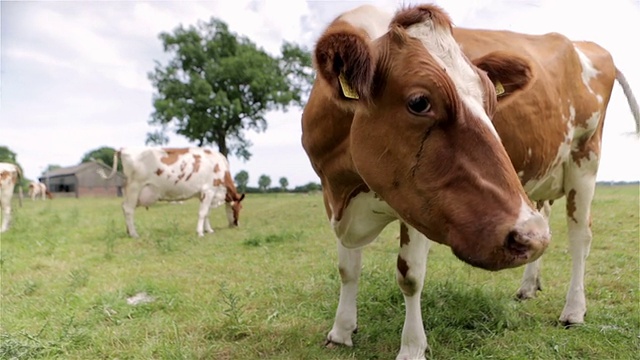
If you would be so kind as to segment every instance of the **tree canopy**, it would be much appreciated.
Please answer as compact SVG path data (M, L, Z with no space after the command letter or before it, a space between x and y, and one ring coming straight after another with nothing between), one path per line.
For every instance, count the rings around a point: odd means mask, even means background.
M247 186L249 179L249 175L247 171L243 170L242 170L236 174L234 178L234 180L237 186L239 191L243 193L246 192Z
M272 110L287 110L290 105L303 105L302 99L309 90L313 75L310 52L292 43L285 42L281 48L281 56L272 56L246 38L230 31L227 24L213 17L209 22L198 22L196 26L186 28L181 25L171 33L164 32L159 35L166 53L170 53L170 59L166 65L156 62L155 70L149 73L149 78L157 91L153 98L154 111L148 123L161 127L147 135L147 144L167 144L166 131L171 130L202 146L216 144L223 155L228 156L230 152L242 159L248 160L251 155L249 149L251 142L245 137L244 130L265 131L267 127L266 114Z
M259 177L258 182L259 189L264 192L266 192L271 184L271 179L268 175L264 175L264 174Z
M102 162L110 167L113 167L113 157L116 150L110 147L105 146L90 151L84 154L81 160L81 164L82 163L88 162L93 160ZM118 170L122 171L121 163L118 163Z
M11 150L6 146L0 146L0 162L10 163L17 164L17 154Z
M279 179L279 183L282 191L286 191L288 186L289 185L288 180L286 177L282 177Z

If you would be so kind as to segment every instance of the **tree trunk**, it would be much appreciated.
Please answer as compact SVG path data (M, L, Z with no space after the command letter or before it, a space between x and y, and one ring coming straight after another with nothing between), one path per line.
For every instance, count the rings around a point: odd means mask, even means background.
M223 156L228 157L228 150L226 142L226 133L224 134L218 134L218 147L219 151Z

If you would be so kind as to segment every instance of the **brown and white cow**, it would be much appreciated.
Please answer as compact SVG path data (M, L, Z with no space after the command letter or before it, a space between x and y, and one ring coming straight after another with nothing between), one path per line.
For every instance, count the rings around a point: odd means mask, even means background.
M37 198L41 198L42 200L46 200L46 198L52 199L53 198L52 194L48 191L46 184L40 182L32 181L29 185L29 191L28 189L29 197L33 200L31 201L35 201Z
M582 323L586 309L584 295L584 267L591 240L589 209L594 190L600 150L602 123L615 78L622 84L639 127L638 107L628 85L606 51L593 43L571 41L560 35L530 36L508 32L455 29L438 8L423 6L399 11L393 19L369 7L362 7L339 16L321 36L314 51L318 75L302 120L302 141L313 166L322 180L326 209L338 239L339 267L342 283L336 318L327 342L352 345L351 334L356 328L356 296L360 269L361 247L374 239L389 221L400 219L400 251L397 264L397 280L405 296L407 310L399 358L423 358L426 345L419 301L429 244L424 236L450 246L457 256L472 265L495 270L528 262L518 295L522 298L532 297L539 288L539 254L550 239L546 229L534 214L515 219L504 215L516 207L523 190L513 182L516 172L529 198L534 201L547 219L551 201L566 195L573 274L561 320L566 323ZM503 165L504 155L490 135L496 131L508 153L512 167ZM517 241L517 233L526 224L529 241ZM448 35L450 29L467 57L463 57ZM486 88L488 80L498 92L497 105L494 91ZM511 228L505 241L499 233ZM477 110L483 107L493 122ZM520 251L528 256L507 257ZM478 93L485 97L483 102L477 101ZM530 214L526 207L521 214Z
M203 236L205 232L213 232L209 219L210 207L215 208L225 203L229 227L239 226L239 213L242 207L241 202L244 198L244 194L239 194L231 177L228 160L218 152L201 148L122 148L114 154L114 164L112 172L108 176L99 170L100 175L106 179L112 177L116 172L119 156L121 159L123 171L126 178L125 197L122 205L128 233L131 237L139 237L134 225L134 211L137 206L147 207L158 201L180 201L199 196L200 202L199 215L196 229L198 236Z
M327 337L327 342L352 345L351 337L357 326L356 300L361 264L362 248L373 241L385 226L397 219L400 223L400 239L396 278L405 300L406 312L398 359L423 359L427 344L422 318L420 301L430 240L449 246L457 257L468 263L485 269L496 270L523 265L539 258L549 243L550 235L547 223L527 196L491 121L496 105L495 89L485 72L472 65L453 37L451 19L437 6L423 5L400 10L392 17L370 6L359 7L336 18L319 38L314 51L314 62L318 74L302 116L302 144L322 184L326 211L338 240L338 263L341 280L340 298L333 327ZM509 66L524 67L523 60L515 59Z
M17 165L10 163L0 163L0 219L0 233L4 232L8 230L11 218L11 202L16 184L17 184L22 176L21 170ZM20 205L22 205L22 198L23 196L21 187L19 190L19 197Z

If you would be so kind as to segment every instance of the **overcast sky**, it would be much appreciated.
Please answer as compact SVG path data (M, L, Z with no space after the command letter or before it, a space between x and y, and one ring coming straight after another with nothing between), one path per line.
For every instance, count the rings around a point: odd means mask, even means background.
M157 34L214 17L225 21L232 31L246 36L270 53L277 54L284 39L312 48L317 37L329 22L341 12L364 3L360 1L244 0L220 0L216 1L4 1L0 2L1 52L0 144L16 152L28 178L37 178L48 164L70 166L79 163L84 153L102 146L121 147L144 145L146 133L153 129L148 123L152 109L153 89L147 77L156 60L164 62L167 58ZM640 100L640 56L637 47L640 30L640 0L576 1L535 0L450 0L434 2L449 12L456 26L502 29L538 34L554 31L562 33L575 40L589 40L597 42L611 52L618 68L625 74L636 96ZM260 175L269 175L275 184L281 176L287 177L291 186L302 185L310 181L319 182L300 144L300 109L294 107L287 112L269 113L267 131L259 134L250 132L252 159L246 162L230 157L232 175L241 170L249 171L249 184L255 186ZM625 134L634 131L634 122L620 87L616 83L607 116L599 180L640 180L640 142ZM369 1L391 10L413 1ZM193 146L184 138L173 135L169 146Z

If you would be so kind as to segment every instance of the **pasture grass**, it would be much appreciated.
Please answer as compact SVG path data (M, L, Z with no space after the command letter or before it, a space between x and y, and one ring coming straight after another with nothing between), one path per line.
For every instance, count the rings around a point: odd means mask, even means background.
M238 229L228 229L223 209L212 209L211 222L216 232L199 239L196 234L197 201L188 201L181 205L164 203L135 212L140 239L127 238L119 199L58 199L24 203L22 209L15 205L13 227L0 238L1 294L0 358L10 359L392 359L398 354L405 304L395 281L395 259L399 240L397 223L391 224L365 252L359 297L359 332L354 335L354 347L323 348L324 339L332 324L339 292L335 239L326 219L321 195L247 195ZM638 186L598 187L593 208L594 239L587 265L586 284L588 311L585 324L565 330L557 320L564 304L571 266L567 246L563 199L555 203L552 213L553 242L543 259L542 278L543 290L536 299L520 302L514 300L523 268L489 272L464 265L443 245L432 246L422 303L431 359L637 359L640 351L640 294L639 201ZM142 294L150 301L131 306L126 300Z

